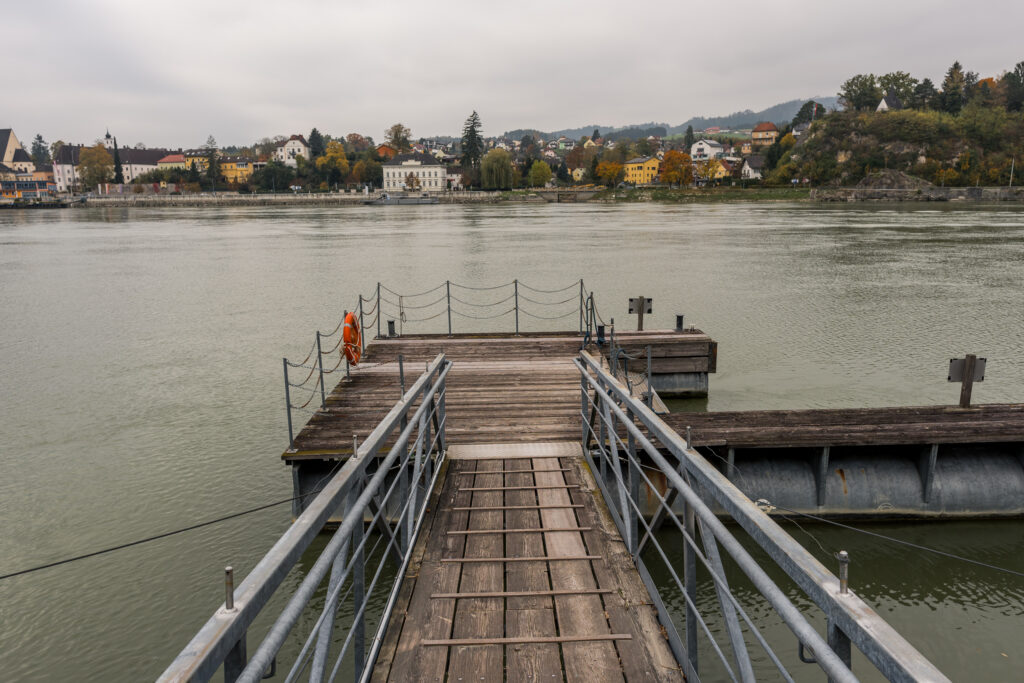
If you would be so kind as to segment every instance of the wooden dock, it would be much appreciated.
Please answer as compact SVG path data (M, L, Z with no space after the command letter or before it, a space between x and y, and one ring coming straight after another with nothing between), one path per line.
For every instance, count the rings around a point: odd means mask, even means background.
M499 443L533 441L580 441L579 404L579 374L571 361L580 351L581 337L572 333L555 334L493 335L428 335L375 339L367 347L363 362L351 371L351 378L342 380L326 400L326 408L316 412L296 437L292 448L282 455L286 462L329 459L351 454L353 434L361 441L401 397L398 357L402 355L407 385L423 371L424 365L442 351L455 365L448 384L447 406L448 410L447 435L449 444ZM616 334L616 342L634 350L650 345L659 358L696 353L691 347L707 355L714 344L700 329L682 332L656 331Z
M897 407L856 409L741 411L669 414L662 418L680 434L690 426L693 446L722 446L736 448L788 448L838 446L866 446L980 443L1000 443L1024 441L1024 404L986 404L965 408L950 406Z
M452 446L443 486L431 502L431 518L419 538L374 671L374 681L680 681L684 678L671 652L645 588L583 462L579 444L565 441Z

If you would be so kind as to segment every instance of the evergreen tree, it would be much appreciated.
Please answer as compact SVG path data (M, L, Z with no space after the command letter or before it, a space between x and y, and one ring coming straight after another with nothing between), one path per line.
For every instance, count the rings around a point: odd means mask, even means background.
M218 150L216 141L211 134L208 138L204 147L206 152L207 165L206 174L211 183L214 190L217 184L221 179L221 175Z
M591 140L596 141L600 137L600 133L599 129L595 128L592 135Z
M1011 111L1020 111L1024 106L1024 61L1017 63L1013 71L1008 72L1003 76L1002 81L1005 87L1006 99L1007 108Z
M688 154L692 146L695 142L695 136L693 126L689 125L686 130L683 143L686 150Z
M569 170L567 164L563 161L559 166L557 170L556 175L559 181L566 182L570 180Z
M475 109L464 123L463 132L461 142L462 153L461 162L464 169L475 168L479 165L483 154L483 143L480 133L481 124L480 119Z
M962 108L966 98L966 91L967 79L959 62L955 61L948 71L942 85L942 94L941 98L943 110L951 114L958 114Z
M322 134L315 127L310 131L308 142L310 148L311 162L323 156L326 152L326 142Z
M114 177L113 182L117 184L123 184L124 180L123 169L116 137L114 140L114 153L113 157L114 167Z
M938 103L938 93L931 79L925 78L915 87L913 96L908 104L913 108L922 110L933 109Z
M49 148L41 134L37 134L34 139L31 146L31 155L34 163L37 167L51 162L51 157Z

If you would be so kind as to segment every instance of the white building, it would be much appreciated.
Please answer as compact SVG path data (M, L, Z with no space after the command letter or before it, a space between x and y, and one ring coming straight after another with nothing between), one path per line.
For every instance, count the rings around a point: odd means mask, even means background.
M297 167L296 157L302 155L308 162L311 158L310 147L302 135L293 135L288 139L278 144L274 154L274 159L288 166Z
M753 155L746 158L741 169L741 178L745 180L761 180L763 175L764 158L758 155Z
M696 142L691 146L690 155L694 161L710 159L711 158L723 158L725 155L724 146L715 140L703 139Z
M397 155L383 164L383 191L403 191L440 192L446 190L447 180L447 168L431 155L413 153Z
M53 159L53 168L55 184L58 192L68 192L80 184L80 178L78 170L79 160L79 153L82 148L81 145L66 145L60 147Z

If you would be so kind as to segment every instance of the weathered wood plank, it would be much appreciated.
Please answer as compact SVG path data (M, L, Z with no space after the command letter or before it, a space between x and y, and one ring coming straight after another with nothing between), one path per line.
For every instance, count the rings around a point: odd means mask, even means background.
M504 600L499 598L475 598L457 601L451 639L500 638L504 636ZM450 680L502 680L504 652L503 645L458 645L451 648L449 653L448 676ZM488 592L504 590L503 564L494 562L478 562L463 565L461 580L457 589L473 592ZM504 551L503 539L499 536L482 535L465 537L464 559L500 556ZM504 512L475 509L469 512L468 529L500 529L504 522ZM476 463L478 474L473 483L482 486L493 486L501 484L503 480L501 460ZM499 491L472 492L472 507L501 505L503 501L503 493Z

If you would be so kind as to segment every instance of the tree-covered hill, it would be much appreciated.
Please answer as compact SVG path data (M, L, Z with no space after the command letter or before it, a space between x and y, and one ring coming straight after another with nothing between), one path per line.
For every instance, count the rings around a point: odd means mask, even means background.
M819 118L799 140L790 135L782 137L773 156L778 160L767 181L774 183L788 183L793 179L808 179L815 184L854 184L873 171L892 168L937 184L960 186L1008 184L1013 164L1024 159L1024 62L997 78L981 79L954 63L938 91L927 78L920 82L899 71L877 79L871 74L854 76L845 83L841 95L847 109ZM899 110L875 112L881 97L886 93L894 96Z

